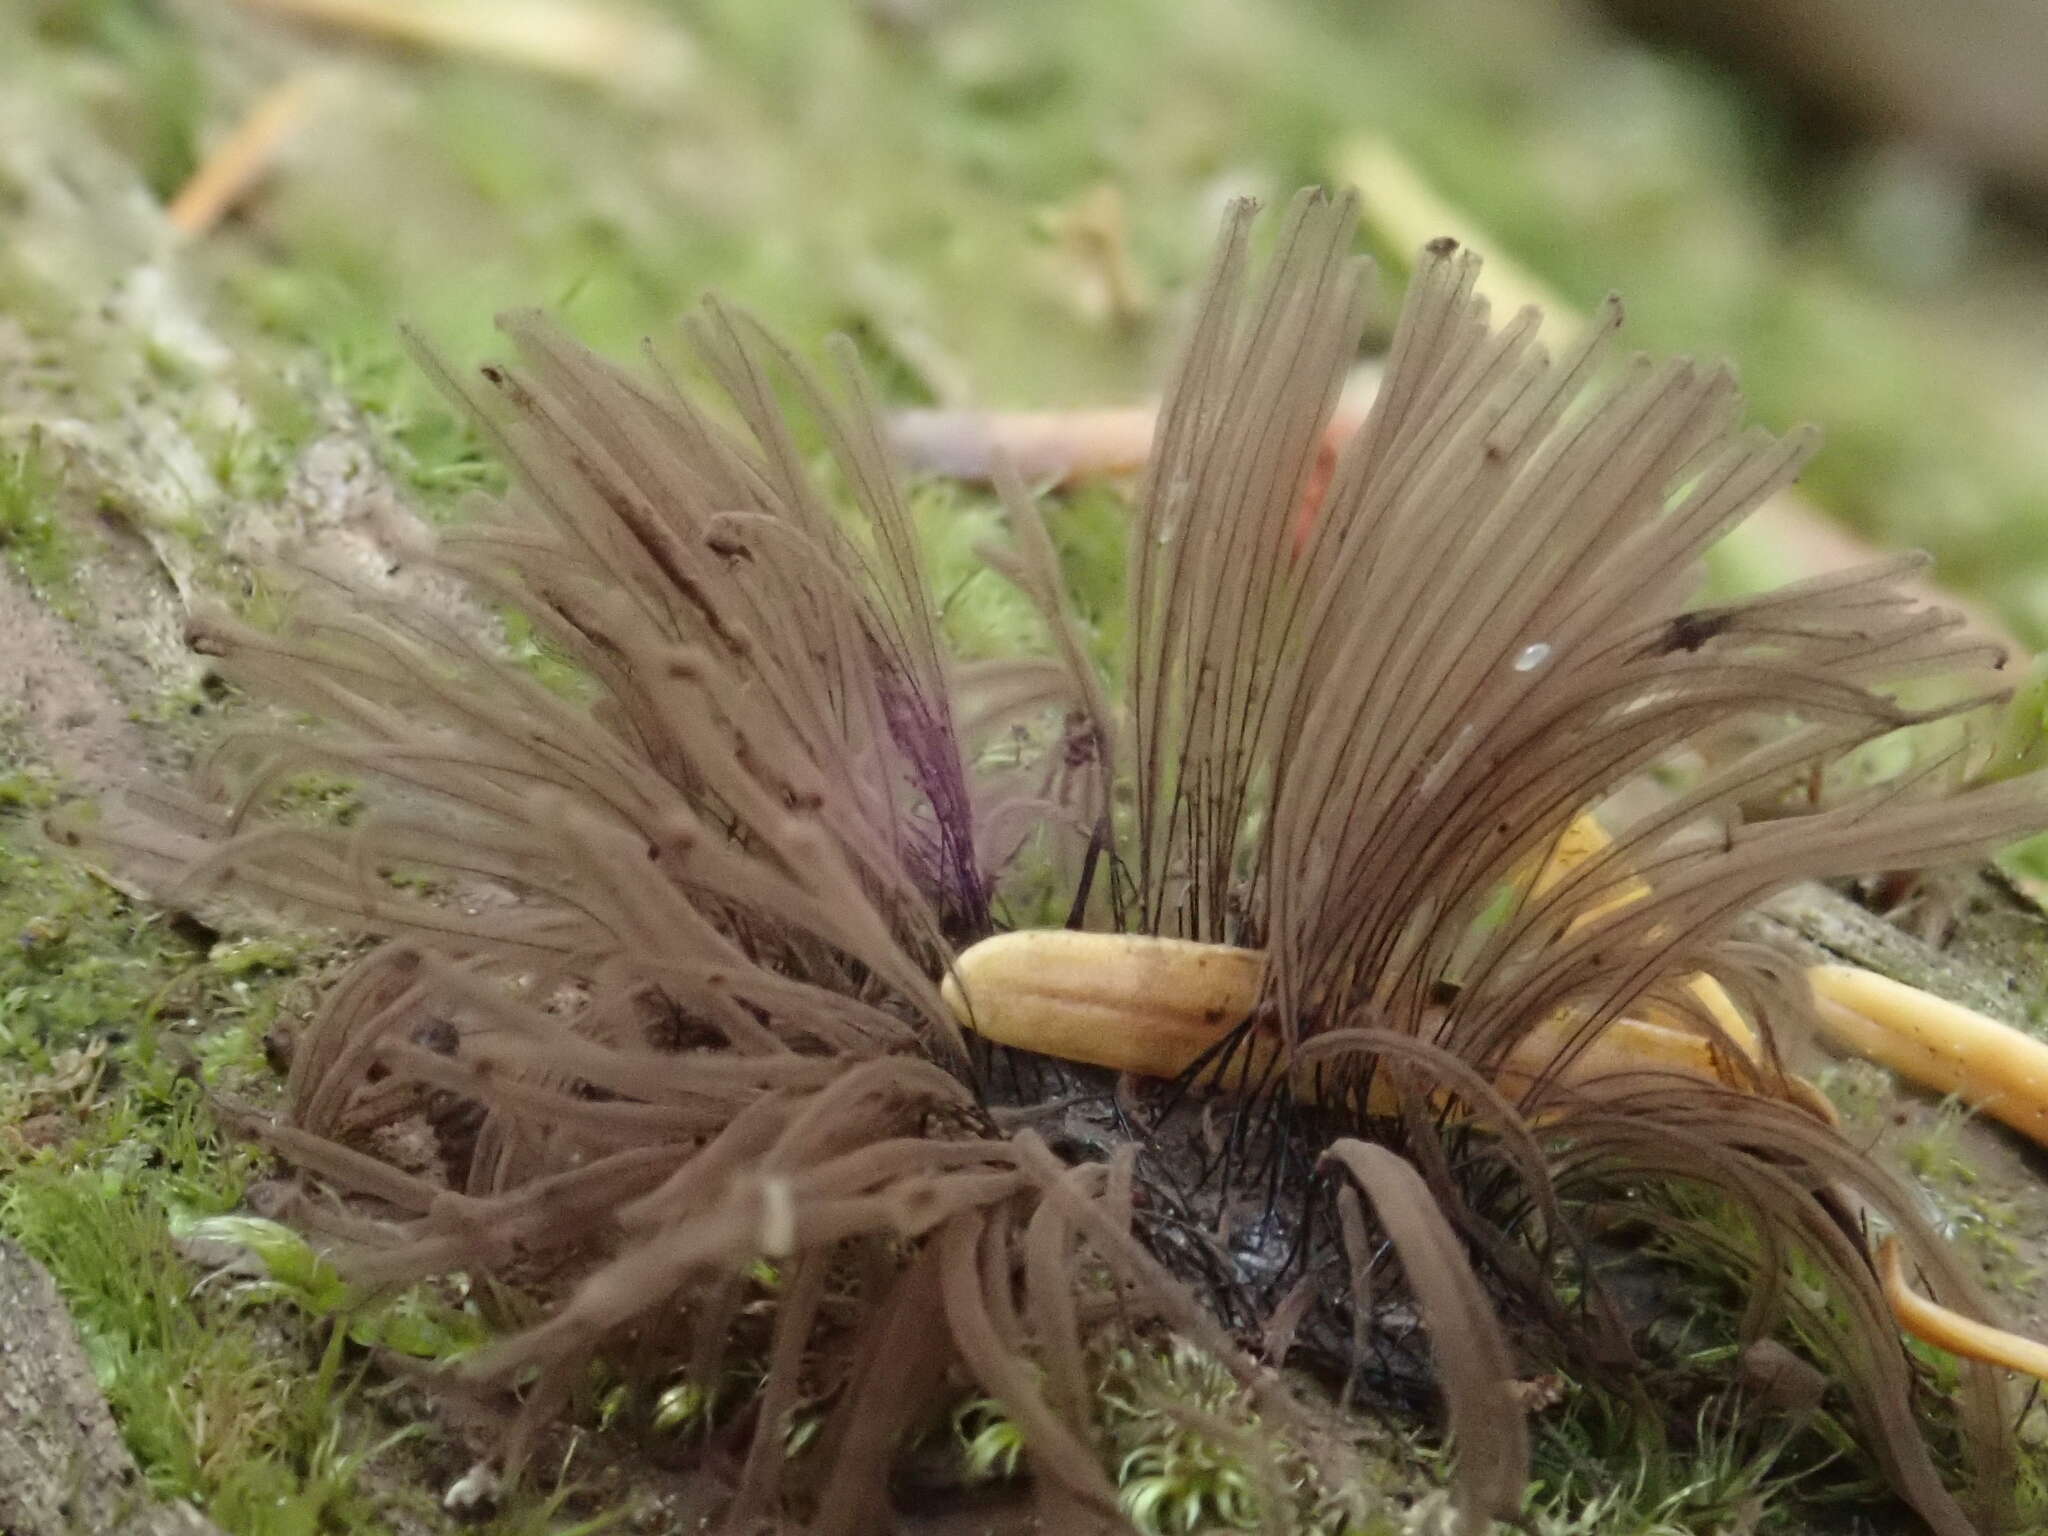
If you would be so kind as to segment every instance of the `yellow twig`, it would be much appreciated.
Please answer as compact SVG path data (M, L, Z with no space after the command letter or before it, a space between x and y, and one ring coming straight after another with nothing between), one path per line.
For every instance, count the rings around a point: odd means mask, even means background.
M2048 1381L2048 1346L1968 1318L1916 1294L1906 1282L1895 1240L1887 1237L1878 1244L1876 1259L1886 1299L1903 1329L1917 1339L1961 1357L1996 1365Z
M672 81L689 62L682 35L673 28L629 10L567 0L241 0L246 6L412 46L468 53L521 67L607 85Z
M314 101L317 79L315 71L298 72L264 94L231 133L212 151L171 201L166 211L167 220L182 237L192 239L207 233L266 176L283 147L308 116Z
M1026 480L1064 482L1103 476L1132 475L1142 469L1150 452L1156 415L1153 407L1061 411L981 411L946 409L908 409L892 413L887 426L897 450L915 469L962 479L989 479L1000 456Z
M1994 1117L2043 1146L2048 1146L2048 1044L1963 1006L1858 967L1828 963L1809 970L1825 1037L1837 1046L1880 1062L1921 1086L1942 1094L1953 1094L1969 1106Z
M1393 249L1406 255L1428 241L1447 236L1485 257L1476 288L1491 301L1497 322L1531 305L1543 313L1542 338L1553 347L1583 331L1585 320L1559 294L1521 266L1467 214L1443 197L1390 142L1371 135L1348 140L1332 157L1335 182L1358 189L1364 221Z
M962 954L941 990L959 1022L1002 1044L1162 1079L1185 1076L1258 1006L1267 959L1258 951L1169 939L1050 930L1017 932L986 940ZM1938 1092L1951 1093L2048 1146L2048 1044L1951 1002L1859 968L1823 964L1808 971L1828 1038ZM1577 1032L1569 1015L1546 1020L1518 1041L1495 1079L1510 1101L1522 1101L1542 1078L1592 1093L1637 1074L1660 1071L1721 1084L1734 1081L1712 1042L1694 1029L1635 1019L1619 1019L1559 1067ZM1885 1293L1902 1329L1938 1348L2048 1380L2048 1347L1965 1317L1915 1294L1904 1280L1894 1242L1888 1239L1875 1252ZM1267 1080L1283 1060L1283 1041L1255 1030L1237 1049L1199 1074L1197 1086L1235 1090ZM1611 846L1605 833L1589 815L1572 825L1537 872L1531 887L1540 895ZM1702 974L1688 983L1731 1042L1757 1059L1757 1037L1717 981ZM1830 1125L1838 1122L1830 1104L1811 1084L1788 1074L1777 1091ZM1647 895L1643 882L1630 880L1589 918ZM1378 1110L1395 1107L1378 1082Z
M1543 897L1573 871L1611 848L1613 840L1590 812L1577 817L1554 846L1531 886L1532 896ZM1753 1029L1716 978L1698 973L1689 979L1687 986L1728 1039L1754 1062L1759 1058L1760 1047ZM1637 876L1618 881L1612 894L1581 912L1573 926L1592 922L1649 895L1649 887ZM1682 1021L1653 1015L1651 1022L1682 1029Z
M887 424L894 447L913 471L966 480L991 480L998 458L1005 460L1026 480L1061 484L1101 477L1134 476L1144 468L1152 449L1157 409L1149 405L1090 409L1000 411L948 408L916 408L890 412ZM1353 370L1324 436L1325 448L1332 456L1363 421L1378 383L1378 371L1368 367Z
M1263 985L1267 957L1259 951L1166 938L1053 930L1023 930L984 940L962 954L942 984L942 996L957 1019L986 1038L1042 1054L1162 1079L1182 1078L1255 1011ZM1561 1070L1558 1062L1576 1042L1577 1022L1561 1015L1532 1030L1514 1045L1496 1080L1512 1101L1522 1098L1543 1078L1586 1092L1642 1073L1661 1072L1724 1085L1733 1082L1712 1042L1693 1030L1627 1018L1614 1021L1591 1043L1580 1044ZM1199 1087L1235 1090L1267 1080L1282 1056L1282 1041L1256 1030L1226 1057L1211 1064L1195 1079ZM1824 1119L1832 1117L1824 1099L1794 1078L1786 1096ZM1384 1084L1376 1083L1375 1111L1394 1109Z
M1553 347L1583 332L1585 319L1547 285L1516 263L1508 249L1436 190L1394 145L1376 137L1358 137L1340 144L1331 158L1334 182L1359 188L1365 220L1386 247L1402 253L1446 234L1484 257L1477 290L1492 300L1499 319L1529 304L1543 312L1542 338ZM1749 522L1750 535L1805 576L1850 568L1876 557L1874 549L1794 490L1773 495ZM1962 614L1972 630L2016 656L2028 653L1995 614L1976 603L1921 582L1918 594Z

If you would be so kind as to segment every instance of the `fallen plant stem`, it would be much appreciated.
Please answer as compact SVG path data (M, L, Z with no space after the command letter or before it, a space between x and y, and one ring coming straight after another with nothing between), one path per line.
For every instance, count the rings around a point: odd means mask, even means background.
M409 46L472 54L508 64L606 87L673 74L688 62L681 33L651 17L630 10L566 0L241 0L248 7Z
M1877 1244L1876 1258L1887 1301L1908 1333L1928 1344L1956 1355L2009 1369L2048 1382L2048 1345L1973 1320L1924 1298L1912 1290L1906 1280L1896 1241L1888 1236Z
M320 83L319 71L303 69L267 91L221 143L205 158L166 208L166 218L180 236L189 240L208 233L264 179L293 135L303 127L315 106Z
M1362 189L1364 220L1388 250L1412 250L1429 238L1447 234L1489 256L1481 287L1504 313L1529 305L1546 316L1546 340L1561 341L1583 333L1589 321L1557 292L1514 260L1503 242L1445 197L1395 144L1383 138L1358 136L1343 141L1332 155L1333 180ZM1880 552L1796 490L1785 487L1758 507L1750 527L1767 535L1773 551L1800 575L1853 568L1879 557ZM1922 597L1962 614L1973 630L2015 654L2027 653L2002 620L1985 606L1925 580L1916 584Z
M984 940L960 956L941 991L961 1023L992 1041L1041 1054L1161 1079L1189 1078L1202 1089L1241 1091L1270 1079L1284 1055L1284 1042L1255 1028L1237 1050L1218 1049L1257 1010L1268 962L1260 951L1174 939L1058 930L1020 930ZM1625 1073L1666 1072L1720 1085L1745 1084L1713 1042L1676 1026L1623 1018L1558 1065L1577 1033L1573 1019L1558 1018L1519 1039L1498 1075L1504 1090L1554 1078L1565 1086L1585 1091ZM1367 1108L1374 1113L1394 1112L1393 1085L1375 1078ZM1298 1096L1313 1101L1321 1090L1306 1072L1295 1085ZM1815 1090L1788 1095L1804 1105Z
M1823 1035L1830 1043L1885 1065L1926 1090L1956 1097L1972 1109L1990 1115L2041 1146L2048 1147L2048 1044L1969 1008L1860 967L1832 963L1812 966L1807 973L1817 998Z
M1253 1018L1265 990L1268 958L1257 950L1167 938L1028 929L986 939L960 956L941 993L962 1025L1008 1046L1211 1090L1250 1092L1271 1081L1289 1058L1285 1042L1255 1025L1233 1049L1229 1037ZM1940 997L1859 967L1825 963L1808 969L1825 1038L1891 1068L1918 1086L1958 1098L2048 1147L2048 1044ZM1752 1086L1708 1037L1669 1024L1619 1017L1589 1044L1579 1039L1580 1020L1557 1015L1518 1038L1494 1078L1512 1102L1553 1083L1581 1093L1621 1090L1641 1074L1664 1073L1727 1086ZM1903 1281L1895 1240L1886 1238L1875 1253L1887 1300L1905 1331L1938 1348L2048 1380L2048 1346L1968 1318L1916 1295ZM1612 844L1595 819L1586 814L1569 827L1532 883L1539 895ZM1689 986L1756 1067L1756 1037L1717 981L1700 975ZM1832 1125L1837 1119L1825 1097L1803 1079L1785 1073L1782 1096ZM1393 1115L1400 1109L1395 1086L1376 1074L1368 1090L1367 1113ZM1631 878L1613 899L1581 914L1581 923L1648 895L1648 886ZM1293 1092L1308 1102L1322 1095L1321 1075L1306 1069L1293 1073Z

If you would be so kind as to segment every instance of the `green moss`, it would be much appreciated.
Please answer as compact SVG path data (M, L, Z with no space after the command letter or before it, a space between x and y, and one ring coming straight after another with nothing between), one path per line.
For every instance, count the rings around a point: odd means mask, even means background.
M384 1529L401 1516L411 1529L454 1529L438 1511L416 1452L439 1433L367 1385L367 1344L443 1360L477 1343L481 1325L459 1298L422 1290L355 1311L337 1278L296 1238L264 1247L271 1232L234 1214L270 1162L257 1147L218 1127L200 1083L260 1102L277 1091L262 1048L267 1032L306 1009L331 952L313 941L258 935L220 939L146 909L40 845L31 823L59 794L48 775L22 768L0 779L0 931L14 936L0 950L0 1228L53 1272L126 1439L155 1492L195 1501L232 1536L313 1536L313 1532ZM561 1528L562 1495L517 1495L485 1529L510 1535ZM211 1276L185 1257L195 1243L248 1249L265 1262L258 1279Z
M2048 634L2048 545L2038 521L2048 452L1942 294L1908 300L1866 269L1779 120L1719 75L1556 24L1542 7L1475 8L1452 49L1435 7L1344 8L1265 0L1188 12L1176 3L825 7L798 0L708 0L687 16L703 65L687 88L651 104L321 37L319 51L349 50L357 93L344 117L306 135L244 219L170 259L252 361L233 380L251 415L181 421L229 497L281 498L330 383L361 413L388 467L433 520L503 481L482 440L407 359L395 325L409 320L464 369L495 348L490 315L504 305L546 303L601 350L622 355L707 288L755 308L808 352L834 328L856 335L888 399L1076 406L1137 400L1156 386L1175 305L1121 328L1090 308L1088 266L1061 244L1059 212L1105 181L1123 197L1132 259L1150 288L1172 299L1201 272L1222 191L1277 194L1336 173L1336 146L1359 129L1387 134L1509 250L1581 305L1614 287L1629 295L1634 342L1737 356L1765 422L1821 421L1831 439L1806 488L1864 529L1938 548L1947 578L1994 599L2027 635ZM9 1188L95 1327L169 1363L134 1365L136 1382L167 1381L191 1336L105 1295L116 1273L70 1250L69 1222L138 1264L162 1257L169 1210L226 1211L252 1170L204 1136L185 1073L260 1092L263 1034L308 1001L328 950L249 938L218 945L40 852L27 826L55 794L46 775L18 769L0 786L0 1139L28 1176ZM160 198L296 43L274 37L247 53L153 0L33 0L0 24L0 47L39 88L70 90ZM119 239L82 296L11 259L0 264L6 310L64 413L99 421L122 390L183 390L191 367L175 349L110 341L91 318L104 285L134 255ZM1699 1455L1704 1493L1687 1492L1686 1452L1588 1432L1585 1464L1549 1484L1538 1528L1624 1530L1747 1515L1718 1441ZM1040 649L1038 621L973 555L1001 522L982 493L923 485L916 502L951 637L971 657ZM247 1338L197 1400L250 1409L274 1437L237 1448L306 1469L294 1492L259 1467L229 1502L282 1490L293 1519L344 1527L367 1515L329 1493L375 1434L323 1448L305 1406L239 1398ZM84 533L32 438L0 454L0 547L47 603L73 608ZM1100 657L1115 652L1126 506L1106 488L1051 497L1046 512ZM201 550L199 571L259 623L278 616L270 588L218 554L211 506L159 527ZM1932 1138L1917 1151L1966 1236L1996 1243L2002 1210ZM1150 1508L1221 1511L1225 1459L1183 1458ZM153 1476L225 1491L228 1473L149 1421ZM1718 591L1764 585L1784 574L1773 551L1735 542L1712 557ZM307 779L287 796L298 813L346 823L357 803L346 784ZM576 686L521 619L504 616L511 648L554 686ZM1844 1072L1830 1086L1880 1118L1884 1088ZM306 1377L323 1357L301 1329L276 1357ZM228 1335L250 1320L215 1297L196 1315ZM2012 946L2011 975L2042 974L2039 936ZM2016 853L2011 867L2048 879L2048 851ZM104 1188L86 1161L104 1156L127 1182ZM1599 1468L1641 1464L1642 1472L1601 1487ZM145 1299L167 1309L186 1271ZM197 698L167 694L161 714L187 712Z
M80 1327L100 1382L154 1490L202 1502L228 1530L253 1536L314 1531L324 1522L369 1520L375 1511L358 1489L363 1464L378 1453L363 1425L345 1423L339 1343L321 1347L306 1330L260 1330L236 1320L230 1300L203 1291L171 1239L171 1211L228 1212L263 1168L260 1153L216 1131L194 1080L187 1007L202 1006L223 1032L258 1031L276 1016L281 977L267 995L253 989L235 951L211 965L204 947L160 915L141 912L73 865L43 856L17 813L0 826L0 930L22 935L0 952L0 1227L51 1269ZM17 774L16 801L23 810L49 803L48 784Z
M1104 1436L1113 1459L1122 1508L1134 1527L1150 1536L1218 1529L1262 1530L1278 1520L1287 1530L1336 1536L1358 1530L1368 1517L1384 1508L1385 1500L1360 1483L1347 1488L1326 1488L1306 1458L1263 1425L1233 1377L1219 1362L1177 1337L1162 1348L1139 1344L1112 1353L1097 1390Z
M1798 1426L1759 1437L1744 1424L1748 1408L1736 1397L1703 1409L1686 1444L1633 1444L1621 1455L1587 1424L1591 1399L1581 1393L1564 1418L1541 1425L1537 1455L1544 1469L1530 1489L1525 1515L1532 1536L1698 1536L1731 1530L1790 1533L1810 1529L1811 1505L1793 1497L1798 1474L1779 1471L1777 1464Z
M928 580L938 603L947 640L959 657L968 661L1044 653L1048 647L1043 625L1025 598L982 561L980 551L988 546L1002 547L1009 542L1002 511L994 499L947 481L920 484L913 495L912 512L926 552Z
M1389 1435L1357 1439L1358 1476L1342 1487L1328 1487L1306 1455L1264 1424L1236 1380L1222 1364L1182 1338L1127 1338L1094 1351L1095 1440L1129 1522L1145 1536L1180 1536L1197 1531L1278 1529L1307 1536L1373 1536L1421 1527L1398 1518L1396 1501L1434 1480L1421 1457ZM1026 1466L1027 1437L999 1400L979 1396L959 1405L951 1421L964 1475L971 1482L1014 1478Z
M54 607L63 610L77 601L75 575L80 563L80 549L58 509L57 484L46 463L46 451L39 432L32 430L25 441L11 447L0 447L0 548L16 571Z
M0 1217L9 1232L52 1270L79 1324L98 1378L152 1487L162 1495L200 1500L231 1531L317 1529L321 1518L362 1518L370 1513L353 1490L353 1461L361 1453L336 1434L340 1357L333 1349L314 1357L264 1344L230 1318L231 1304L192 1292L199 1276L178 1257L160 1201L164 1180L131 1155L97 1169L58 1159L15 1168L0 1199ZM218 1206L232 1202L246 1168L211 1151L187 1108L177 1124L145 1144L165 1154L184 1151L173 1176L188 1197Z
M138 164L152 192L167 199L188 179L198 162L199 137L207 99L205 73L196 41L162 6L150 0L28 0L31 35L60 49L84 51L118 67L125 85L118 107L104 112L104 125Z

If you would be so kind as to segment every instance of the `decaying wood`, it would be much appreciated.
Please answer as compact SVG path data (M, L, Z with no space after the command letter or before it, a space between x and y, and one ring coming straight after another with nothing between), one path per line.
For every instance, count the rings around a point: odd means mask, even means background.
M0 1533L22 1536L219 1536L218 1529L188 1504L155 1501L122 1441L71 1319L49 1274L17 1246L0 1238Z
M1810 883L1794 887L1770 901L1746 922L1743 930L1807 963L1838 962L1852 964L1968 1006L2006 1023L2024 1025L2036 993L2030 983L1974 955L1972 944L1959 942L1947 948L1939 948L1828 886ZM1977 910L1965 912L1957 940L2007 921L2041 922L2040 914L2028 912L1991 877L1971 877L1981 882L1983 899Z

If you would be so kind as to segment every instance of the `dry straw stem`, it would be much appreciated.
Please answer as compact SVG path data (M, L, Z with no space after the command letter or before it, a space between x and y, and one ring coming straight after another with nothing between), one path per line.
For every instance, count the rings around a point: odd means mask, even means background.
M209 232L260 183L315 108L323 82L318 71L304 69L267 91L228 135L206 158L169 204L165 216L179 235L190 240Z
M687 324L695 370L614 368L528 315L506 321L515 357L473 386L426 362L489 430L515 481L433 557L490 602L515 607L579 681L551 690L433 607L311 583L279 634L207 616L193 636L233 680L324 723L223 742L193 804L108 822L142 866L388 940L335 989L293 1059L287 1113L258 1129L305 1174L304 1219L340 1238L352 1274L378 1287L460 1270L501 1303L504 1337L462 1373L508 1399L513 1462L605 1356L630 1374L679 1365L708 1390L736 1350L767 1366L762 1404L815 1403L824 1423L810 1453L789 1461L772 1412L733 1424L732 1526L775 1516L833 1533L885 1529L890 1452L971 1382L1021 1423L1049 1527L1115 1510L1088 1414L1088 1358L1098 1331L1172 1328L1216 1357L1333 1478L1347 1475L1307 1408L1210 1311L1237 1278L1182 1275L1167 1144L1072 1168L986 1111L993 1081L977 1073L940 988L957 955L994 934L1007 897L1069 870L1057 900L1081 929L1263 952L1249 1028L1346 1091L1354 1132L1327 1169L1342 1223L1308 1222L1298 1266L1359 1264L1357 1338L1407 1297L1432 1321L1467 1530L1517 1509L1526 1464L1511 1371L1624 1369L1629 1353L1579 1219L1660 1182L1717 1191L1750 1231L1744 1341L1787 1332L1831 1371L1897 1493L1944 1536L1976 1528L1928 1456L1919 1389L1867 1253L1841 1217L1861 1204L1885 1221L1940 1306L1981 1317L1985 1303L1901 1188L1778 1090L1778 1032L1803 1006L1779 968L1726 937L1755 900L1798 878L1967 857L2043 822L2042 793L2025 779L1941 799L1925 775L1810 814L1746 824L1740 808L1805 784L1814 765L1924 718L1890 685L1936 673L1994 700L1993 654L1902 591L1906 559L1704 611L1684 604L1700 552L1794 475L1811 442L1744 430L1726 371L1612 356L1617 307L1555 359L1524 314L1499 327L1474 292L1477 261L1446 241L1423 252L1373 409L1332 467L1323 452L1367 303L1353 199L1303 195L1253 262L1251 209L1233 210L1165 402L1130 534L1126 652L1099 675L1034 503L1009 486L1015 544L1000 561L1047 623L1044 653L965 666L950 654L877 410L847 356L829 388L744 317L712 303ZM1731 721L1757 739L1538 892L1527 884L1584 811ZM1993 1518L2010 1447L1995 1373L1966 1365L1957 1412L1980 1508ZM1590 1069L1627 1019L1705 1040L1729 1082ZM277 794L305 769L358 779L368 810L347 827L294 816ZM772 1316L749 1304L748 1268L769 1257L782 1279ZM1270 1187L1297 1225L1331 1196L1307 1181ZM1541 1059L1514 1103L1491 1085L1535 1040ZM1712 974L1755 1039L1738 1040L1694 982ZM1303 531L1302 492L1327 467L1323 516ZM1287 1122L1285 1078L1257 1106Z
M958 957L941 986L942 998L964 1026L999 1044L1142 1076L1186 1081L1206 1089L1245 1091L1273 1079L1285 1055L1276 1036L1255 1030L1226 1050L1234 1034L1255 1013L1264 985L1267 959L1261 951L1174 939L1066 930L1020 930L983 940ZM1619 1018L1598 1038L1572 1051L1578 1024L1568 1016L1555 1019L1519 1039L1497 1074L1497 1084L1514 1099L1555 1075L1562 1085L1591 1094L1621 1082L1633 1071L1678 1073L1707 1083L1747 1084L1759 1066L1753 1034L1717 986L1709 991L1703 977L1693 984L1746 1058L1747 1073L1734 1072L1716 1041L1678 1025ZM1305 1071L1295 1074L1291 1090L1306 1102L1342 1088ZM1398 1111L1391 1083L1376 1082L1368 1108L1383 1115ZM1788 1076L1784 1091L1795 1102L1826 1106L1816 1089Z
M673 26L639 10L581 0L241 0L247 7L410 46L467 53L539 72L561 75L604 87L673 84L691 63L685 37Z
M1369 189L1364 217L1386 247L1402 251L1435 234L1451 234L1469 246L1491 252L1483 289L1501 310L1533 305L1548 317L1547 341L1560 346L1588 322L1544 281L1503 256L1503 247L1465 211L1448 200L1390 140L1361 134L1341 141L1330 158L1337 180ZM1875 557L1873 548L1795 490L1786 489L1769 499L1757 512L1759 523L1769 529L1772 551L1794 570L1824 571L1854 567ZM2023 650L2002 620L1989 608L1927 584L1921 594L1958 610L1981 636L2015 651Z
M1343 1086L1325 1081L1306 1052L1288 1072L1277 1040L1255 1030L1224 1050L1256 1008L1264 983L1265 957L1257 951L1178 940L1039 929L984 939L957 960L941 994L963 1024L1007 1046L1210 1089L1253 1092L1285 1073L1297 1098L1310 1103ZM1891 1067L1919 1086L1952 1095L2048 1145L2048 1045L1980 1014L1861 968L1825 964L1809 970L1823 1036L1831 1043ZM1493 1083L1514 1104L1550 1079L1588 1100L1639 1091L1645 1077L1674 1076L1740 1088L1756 1080L1736 1073L1716 1042L1683 1027L1621 1018L1589 1046L1572 1051L1576 1021L1563 1015L1520 1038ZM2048 1380L2048 1347L1928 1303L1904 1287L1894 1242L1886 1238L1877 1251L1887 1296L1902 1328L1936 1347ZM1754 1033L1713 979L1697 976L1689 984L1754 1072L1759 1064ZM1534 887L1543 891L1567 867L1610 845L1591 818L1582 817L1561 841ZM1828 1100L1807 1081L1786 1073L1775 1086L1783 1097L1832 1127L1839 1122ZM1369 1113L1395 1115L1401 1107L1390 1082L1376 1081L1366 1106ZM1605 909L1649 895L1641 883Z
M1157 424L1157 407L1147 405L1073 410L980 410L956 408L915 408L890 412L887 423L892 446L913 470L960 479L993 481L1003 463L1028 483L1058 487L1097 478L1119 478L1139 474L1148 461ZM1325 428L1324 452L1331 461L1363 420L1378 381L1377 371L1365 364L1350 373L1340 404Z
M1877 1260L1888 1300L1897 1316L1916 1337L1959 1356L1983 1361L2048 1381L2048 1347L1991 1327L1926 1300L1909 1288L1895 1241L1886 1237L1877 1246Z
M2048 1146L2048 1044L1963 1006L1861 968L1832 964L1814 966L1809 974L1818 1002L1823 1036L1832 1043L1887 1066L1935 1093L1954 1095L1971 1108L1987 1113L2042 1146Z

